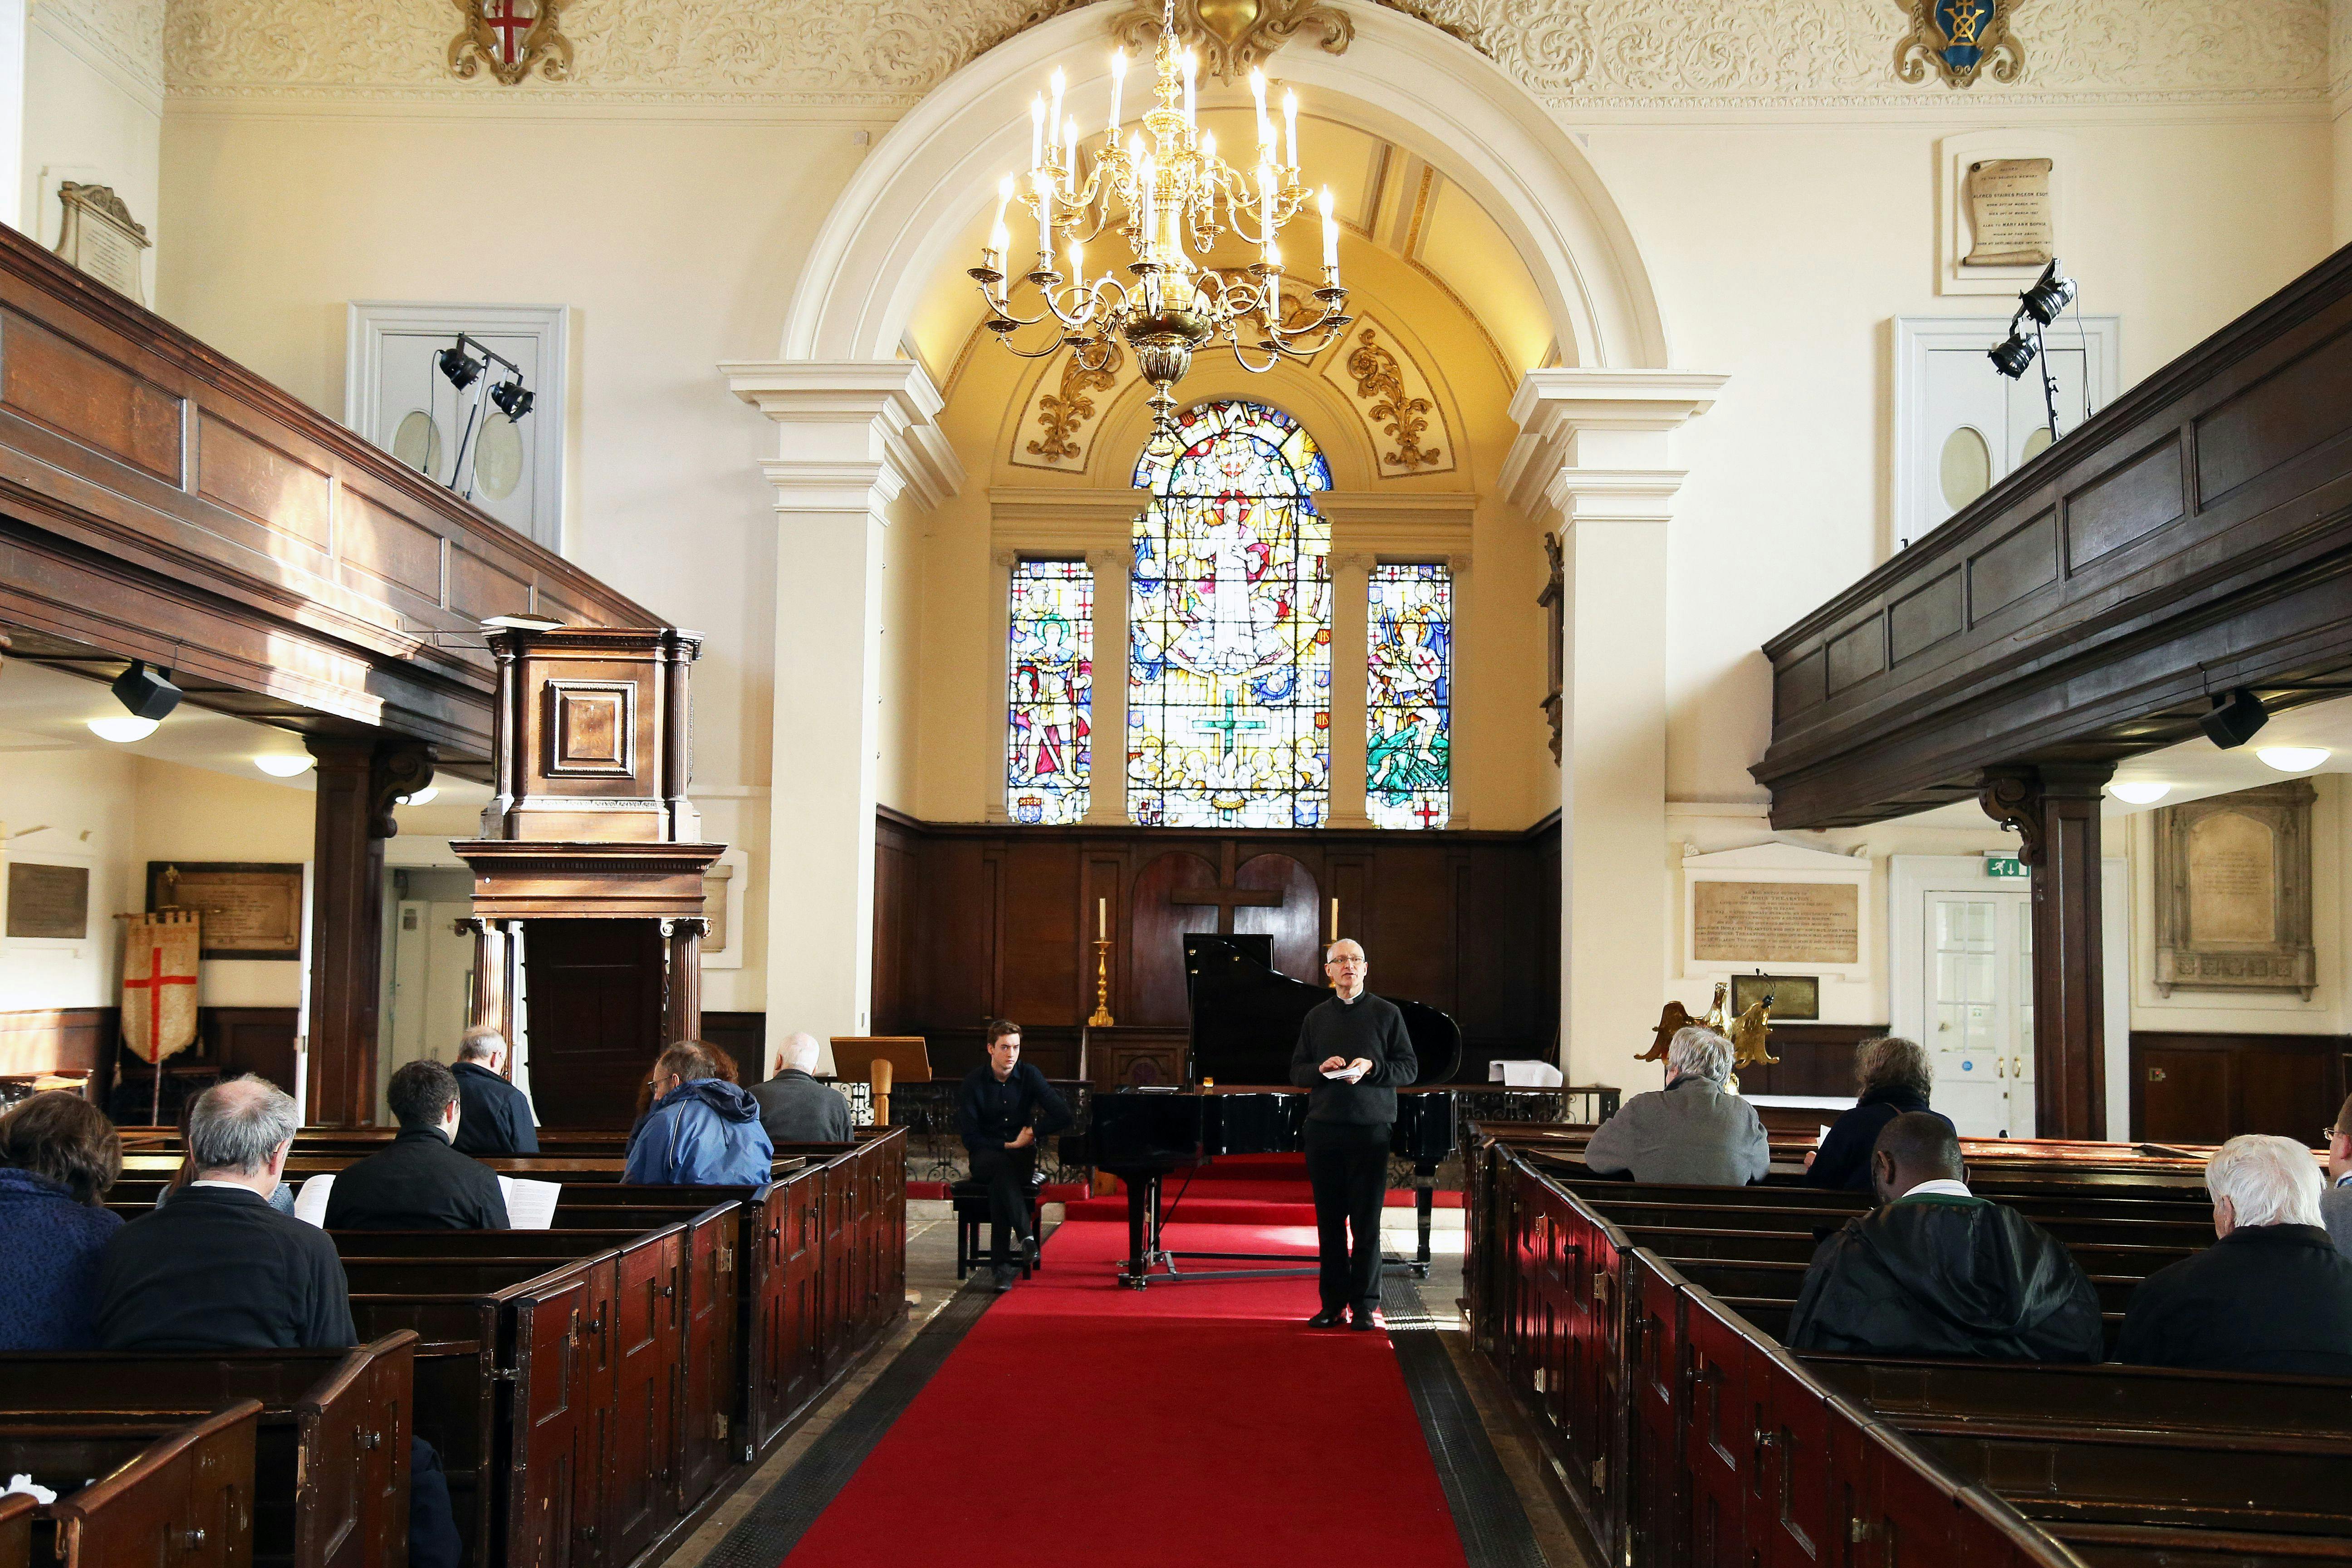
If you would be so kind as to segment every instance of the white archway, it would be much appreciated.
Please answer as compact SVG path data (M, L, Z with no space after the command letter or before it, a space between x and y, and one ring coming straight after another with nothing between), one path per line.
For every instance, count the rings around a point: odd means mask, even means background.
M1560 351L1581 367L1619 370L1666 366L1667 336L1648 275L1622 215L1571 137L1517 83L1465 43L1390 9L1349 6L1356 38L1343 56L1296 44L1277 57L1282 75L1305 89L1314 111L1349 121L1422 157L1478 202L1510 238L1543 297ZM837 362L894 358L918 300L941 268L964 265L948 252L1003 176L1024 160L1028 100L1056 64L1068 72L1077 102L1097 102L1107 91L1110 6L1089 6L1047 22L991 50L949 78L885 134L835 205L814 243L789 309L780 353L784 361ZM1397 83L1412 82L1410 117L1398 109Z

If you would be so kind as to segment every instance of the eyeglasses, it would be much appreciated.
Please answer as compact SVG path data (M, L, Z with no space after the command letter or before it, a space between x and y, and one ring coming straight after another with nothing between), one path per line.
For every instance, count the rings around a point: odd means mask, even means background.
M2333 1123L2323 1130L2320 1139L2320 1146L2325 1147L2331 1146L2336 1137L2348 1135L2340 1131Z

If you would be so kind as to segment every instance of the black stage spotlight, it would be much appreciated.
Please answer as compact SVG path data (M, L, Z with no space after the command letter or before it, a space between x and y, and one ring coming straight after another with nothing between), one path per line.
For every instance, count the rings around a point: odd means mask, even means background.
M534 401L534 395L517 379L499 384L490 391L491 401L510 421L519 420L530 412Z
M459 343L439 353L436 357L436 362L441 373L456 389L462 391L478 377L484 368L484 363L465 353L462 338Z
M183 691L170 681L167 671L159 668L151 671L142 661L133 661L111 685L111 691L131 715L158 722L169 715L182 700Z
M2035 283L2020 297L2022 310L2044 327L2053 322L2076 295L2076 283L2060 273L2058 261L2053 258Z
M2223 696L2213 696L2211 710L2199 721L2200 729L2218 749L2231 749L2242 745L2262 729L2267 721L2267 711L2256 692L2241 687Z
M1989 357L2001 374L2011 379L2019 379L2032 363L2038 353L2037 344L2020 331L2012 331L2003 342L1989 352Z

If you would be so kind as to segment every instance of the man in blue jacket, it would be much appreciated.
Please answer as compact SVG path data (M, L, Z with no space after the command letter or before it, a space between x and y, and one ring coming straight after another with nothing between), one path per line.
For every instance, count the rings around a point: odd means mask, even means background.
M716 1063L698 1042L682 1042L666 1048L649 1075L655 1103L632 1136L622 1182L628 1184L759 1185L770 1179L774 1148L761 1123L759 1104L748 1091L720 1077Z

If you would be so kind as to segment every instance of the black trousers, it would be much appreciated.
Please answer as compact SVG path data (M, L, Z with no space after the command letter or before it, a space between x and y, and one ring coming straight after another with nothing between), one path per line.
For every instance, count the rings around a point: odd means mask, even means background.
M992 1226L992 1262L1004 1267L1014 1260L1008 1240L1017 1237L1024 1247L1029 1230L1028 1195L1035 1163L1035 1143L1018 1150L997 1147L969 1151L971 1180L987 1183Z
M1381 1224L1391 1131L1388 1124L1367 1125L1308 1121L1305 1133L1307 1168L1318 1218L1320 1302L1326 1310L1349 1307L1370 1313L1379 1303L1381 1258Z

